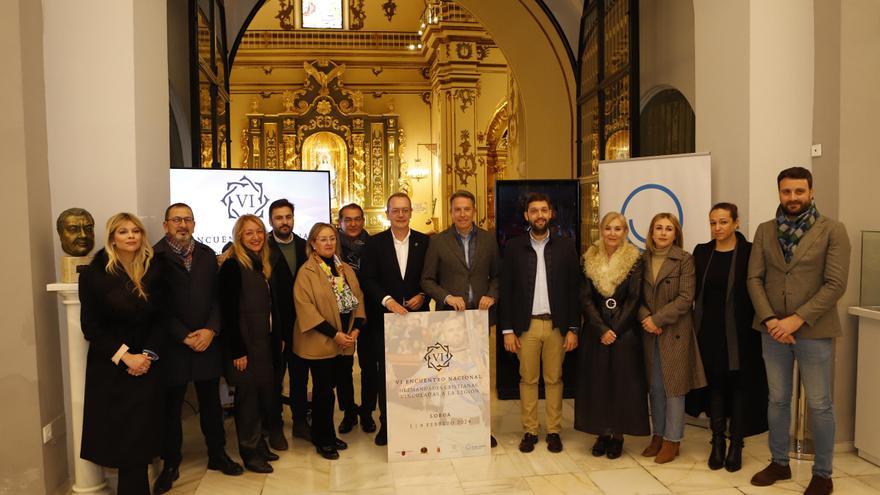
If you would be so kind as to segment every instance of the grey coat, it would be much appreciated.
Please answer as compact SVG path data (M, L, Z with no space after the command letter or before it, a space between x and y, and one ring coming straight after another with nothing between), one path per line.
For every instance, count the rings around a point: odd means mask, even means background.
M642 305L639 311L639 321L650 315L656 325L663 330L659 336L643 331L643 345L648 381L650 385L655 341L659 339L660 356L665 388L667 397L675 397L684 395L691 390L701 388L707 385L694 330L692 310L696 286L695 267L692 255L680 248L672 245L658 273L656 280L652 280L651 256L649 252L644 253L645 264L642 295Z

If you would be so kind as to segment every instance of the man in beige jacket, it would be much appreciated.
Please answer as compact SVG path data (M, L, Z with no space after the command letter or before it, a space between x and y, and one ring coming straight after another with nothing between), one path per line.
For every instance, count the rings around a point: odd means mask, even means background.
M833 339L842 333L836 304L846 289L850 257L849 239L842 223L819 214L813 201L812 174L800 166L781 171L777 178L780 202L775 219L762 223L756 231L749 263L747 286L755 311L754 328L763 332L762 344L769 389L768 424L772 463L752 477L751 484L766 487L777 481L791 479L788 452L793 363L797 361L811 417L816 451L812 479L806 490L807 495L830 494L833 488L831 479L835 424L831 394L831 380L833 361Z

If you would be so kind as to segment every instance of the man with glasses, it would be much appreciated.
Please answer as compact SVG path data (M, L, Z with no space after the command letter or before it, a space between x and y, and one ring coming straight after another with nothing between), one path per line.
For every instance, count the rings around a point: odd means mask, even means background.
M225 453L225 435L219 393L219 380L222 370L220 345L215 341L220 329L220 316L216 256L211 248L193 239L195 223L192 209L184 203L174 203L166 209L163 225L166 236L154 245L155 262L167 289L168 318L162 360L163 379L165 386L165 407L163 417L163 439L161 456L165 464L154 486L155 495L168 492L179 475L182 440L181 411L188 383L193 381L198 399L200 425L208 450L208 469L220 471L227 475L241 475L244 469Z

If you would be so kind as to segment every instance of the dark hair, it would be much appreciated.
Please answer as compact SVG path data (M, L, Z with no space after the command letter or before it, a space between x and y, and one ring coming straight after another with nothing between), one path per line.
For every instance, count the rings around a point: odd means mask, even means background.
M813 180L812 173L808 169L798 166L793 167L781 171L777 177L777 185L779 186L782 180L787 178L792 179L807 180L809 188L812 189L813 185Z
M738 208L735 204L726 202L719 202L711 207L710 212L718 209L722 209L728 211L732 220L738 220Z
M472 205L476 206L476 199L473 193L467 190L459 189L450 196L449 203L451 209L453 201L457 198L466 198L471 199Z
M389 208L389 207L391 199L396 198L404 198L408 200L410 204L411 207L412 205L412 201L411 199L406 193L402 192L397 192L391 195L390 195L386 201L386 212Z
M338 211L338 218L339 222L341 222L343 217L343 214L344 210L351 208L357 208L360 212L362 217L363 215L364 217L364 212L362 207L356 203L350 203L341 207Z
M531 203L538 202L546 202L549 208L552 210L553 206L549 197L549 196L543 193L535 193L533 192L528 195L525 202L525 206L527 211Z
M292 213L296 212L293 204L288 200L286 198L282 198L274 201L270 204L269 211L269 215L270 221L272 214L273 210L280 208L286 207L290 208Z
M188 205L184 203L180 202L179 202L172 204L166 208L164 216L164 220L169 220L168 216L171 210L175 208L185 208L189 209L191 213L193 212L192 208Z

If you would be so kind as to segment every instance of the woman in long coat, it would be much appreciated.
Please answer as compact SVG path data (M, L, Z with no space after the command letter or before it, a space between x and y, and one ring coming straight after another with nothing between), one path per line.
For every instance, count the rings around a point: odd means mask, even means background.
M682 248L683 242L680 224L677 218L669 213L659 213L652 219L646 244L643 295L643 304L639 312L643 328L643 346L650 389L652 421L654 432L651 442L641 455L655 458L655 462L660 464L672 461L677 457L684 432L685 396L689 391L706 386L706 382L693 327L692 309L696 284L693 257Z
M273 405L273 374L270 327L271 300L268 283L271 273L265 227L261 219L253 215L241 215L233 227L233 245L224 253L219 275L225 374L228 383L235 387L235 422L240 454L246 469L260 473L271 473L273 469L268 461L277 460L278 456L270 451L262 435L262 418L268 417Z
M697 417L703 411L711 418L712 448L708 463L712 470L723 467L732 472L739 470L742 464L743 438L767 431L768 386L763 358L760 333L751 328L754 312L746 287L747 271L751 245L738 230L738 214L736 204L719 203L710 210L710 225L714 239L708 243L697 245L694 250L696 269L697 293L694 315L697 337L709 387L692 391L687 395L686 406L687 413ZM730 446L728 450L724 442L729 417Z
M105 246L80 275L81 327L89 346L87 358L81 452L82 458L103 466L118 468L118 495L150 495L147 466L160 451L160 421L162 409L162 384L157 361L162 335L158 279L155 268L151 265L152 253L143 224L131 213L119 213L107 221Z
M627 241L628 228L626 218L619 213L612 212L605 215L600 224L601 239L588 249L583 257L586 282L583 286L582 301L585 322L578 359L578 382L575 403L575 428L598 436L591 452L595 456L605 455L610 459L619 458L622 452L623 434L644 436L650 434L647 405L647 388L642 347L641 327L637 318L640 301L643 265L639 250Z

